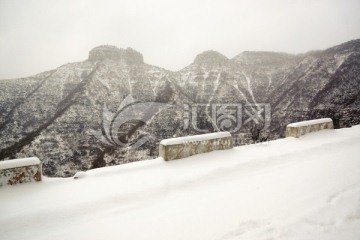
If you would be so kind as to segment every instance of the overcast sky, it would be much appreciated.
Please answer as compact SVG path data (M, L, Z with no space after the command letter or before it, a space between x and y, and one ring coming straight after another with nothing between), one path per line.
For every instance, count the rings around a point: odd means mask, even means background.
M89 50L98 45L108 44L123 48L131 47L141 52L147 63L173 70L179 70L191 63L196 55L206 50L215 50L231 58L245 50L259 50L298 53L316 49L322 49L360 37L360 0L215 0L183 0L179 1L169 0L98 0L0 0L0 79L24 77L56 68L65 63L86 60Z

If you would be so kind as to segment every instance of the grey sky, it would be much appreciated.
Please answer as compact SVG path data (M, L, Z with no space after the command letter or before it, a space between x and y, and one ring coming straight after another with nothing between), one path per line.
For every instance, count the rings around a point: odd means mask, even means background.
M279 51L293 53L298 53L316 49L323 49L353 39L360 38L360 0L218 0L214 1L208 0L153 0L101 0L97 1L73 0L0 0L0 79L24 77L55 68L65 63L85 60L90 49L98 45L109 44L123 48L131 47L141 52L147 63L173 70L178 70L190 64L198 53L207 50L216 50L231 58L243 51L252 50Z

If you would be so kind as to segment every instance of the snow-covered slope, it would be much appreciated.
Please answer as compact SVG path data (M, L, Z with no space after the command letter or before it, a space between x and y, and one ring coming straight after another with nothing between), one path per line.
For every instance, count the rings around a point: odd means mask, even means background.
M360 239L360 125L351 128L335 130L326 130L306 135L298 139L292 138L281 139L263 144L248 145L232 149L199 155L180 160L168 162L158 159L92 170L83 174L79 174L79 178L56 179L46 178L44 182L0 188L0 232L2 240L21 239L128 239L158 239L215 240L252 239Z

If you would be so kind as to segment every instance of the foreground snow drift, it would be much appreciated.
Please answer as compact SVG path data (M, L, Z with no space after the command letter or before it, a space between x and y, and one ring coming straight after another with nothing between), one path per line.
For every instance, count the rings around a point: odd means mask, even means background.
M275 141L198 155L185 159L168 162L159 159L94 170L79 174L77 179L46 179L41 183L34 183L0 188L0 236L1 240L16 239L127 239L139 240L144 239L168 240L180 239L191 240L202 239L206 240L259 239L360 239L360 125L349 129L327 130L303 136L299 139L288 138Z

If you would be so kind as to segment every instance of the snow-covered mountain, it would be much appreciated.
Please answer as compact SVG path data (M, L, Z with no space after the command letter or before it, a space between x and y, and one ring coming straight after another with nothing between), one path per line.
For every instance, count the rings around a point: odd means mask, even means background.
M199 133L190 122L195 120L197 128L215 131L210 106L198 114L198 119L193 119L192 106L209 106L219 104L241 104L244 111L245 106L264 103L271 105L271 125L266 133L271 140L282 136L284 127L290 122L318 117L332 117L338 127L349 126L360 123L359 95L360 75L360 40L354 40L323 51L316 51L298 55L269 52L244 52L230 59L215 51L207 51L196 56L193 63L178 72L174 72L144 63L142 54L130 48L122 49L112 46L99 46L90 51L88 59L82 62L66 64L56 69L26 78L6 80L0 80L0 159L34 156L39 157L44 163L44 173L49 176L72 176L76 171L140 160L157 156L157 142L164 138ZM127 105L137 102L148 103L168 104L163 110L150 107L143 113L133 110L132 115L147 118L146 125L140 121L129 121L119 126L113 124L121 119L121 112ZM117 139L122 143L134 142L144 136L151 136L151 140L135 149L119 146ZM255 123L244 123L238 133L248 134ZM102 140L112 138L110 145ZM245 143L249 141L244 134Z

